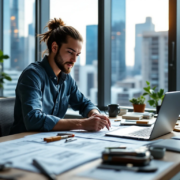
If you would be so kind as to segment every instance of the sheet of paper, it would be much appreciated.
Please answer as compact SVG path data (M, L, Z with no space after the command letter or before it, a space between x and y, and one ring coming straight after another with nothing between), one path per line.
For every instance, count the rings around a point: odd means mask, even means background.
M44 165L48 168L51 173L58 174L64 172L80 165L101 157L103 151L105 147L114 147L125 146L129 149L139 148L139 145L130 144L126 144L118 142L114 142L92 139L76 137L76 141L65 143L65 140L62 140L49 143L44 142L40 135L45 134L39 134L37 139L27 138L23 138L6 142L0 143L0 161L1 163L9 161L13 162L13 167L27 170L37 172L39 171L32 165L33 158L37 158L41 160ZM37 137L34 134L33 137Z
M71 169L88 162L96 159L99 158L99 155L94 153L84 153L61 147L62 148L48 146L50 147L48 147L45 148L35 152L29 153L25 155L21 155L20 157L16 157L10 160L13 162L13 166L17 168L24 169L36 172L37 170L32 164L32 160L35 158L41 159L40 160L49 171L50 172L54 174L59 174Z
M158 170L155 172L150 173L140 172L127 171L123 170L119 171L104 169L100 169L94 168L86 171L79 174L78 175L78 176L92 178L92 179L107 180L113 179L114 180L125 179L130 180L128 179L139 180L150 180L154 179L157 175L169 168L173 164L172 162L168 162L162 161L153 160L151 163L151 166L155 166L158 167Z
M78 140L67 143L63 140L47 143L43 139L45 137L56 136L58 132L40 133L28 136L24 138L19 139L0 143L0 162L2 163L7 161L11 161L14 167L31 171L37 172L36 168L32 164L32 160L38 157L49 170L52 173L58 174L71 169L78 166L82 164L101 157L101 154L105 147L125 146L129 149L134 149L139 147L147 142L142 141L142 143L138 143L134 140L129 140L134 142L132 143L128 143L128 140L119 138L111 137L107 137L103 135L108 131L104 129L99 132L76 131L72 131L76 136L74 137ZM70 131L64 131L64 133L70 133ZM111 129L114 130L118 128L116 127Z
M88 139L79 137L75 137L76 140L71 142L66 143L66 140L55 141L53 142L47 143L41 138L35 140L31 140L27 139L28 142L37 142L43 144L47 146L53 146L69 148L75 150L84 152L93 153L99 154L99 159L101 156L102 152L105 148L106 147L115 147L124 146L128 149L134 149L139 147L142 145L134 144L129 144L120 142L108 141L93 139Z
M108 132L114 131L114 130L127 128L127 126L121 126L115 127L117 126L112 126L110 130L111 131L109 131L105 128L100 131L96 132L91 132L82 130L66 131L58 131L61 133L71 133L75 134L75 137L79 137L91 139L96 139L110 141L126 143L136 144L141 145L145 145L150 143L150 141L143 141L139 140L129 139L117 137L104 136ZM37 139L46 137L55 136L59 133L57 132L49 132L47 133L40 133L32 135L27 136L24 138L33 139Z
M17 141L10 141L7 143L0 143L0 162L2 163L7 161L11 161L13 163L13 167L27 170L31 171L38 172L38 171L32 164L33 159L36 158L40 159L50 172L55 174L59 174L66 171L71 169L80 165L96 159L100 157L100 153L97 153L97 151L94 153L89 152L80 150L79 146L75 148L71 148L63 146L51 146L44 144L32 142L27 141L26 138L22 138ZM84 143L80 143L80 147L82 144Z

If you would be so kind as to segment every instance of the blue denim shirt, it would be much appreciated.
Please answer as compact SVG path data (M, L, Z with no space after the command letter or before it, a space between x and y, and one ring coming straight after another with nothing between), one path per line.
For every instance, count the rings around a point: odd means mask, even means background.
M46 55L41 62L36 62L29 65L22 73L18 81L16 89L16 98L14 112L14 118L15 120L10 133L11 134L29 131L51 131L58 121L63 118L67 110L69 103L73 110L79 110L79 112L83 117L87 117L90 110L95 109L99 110L95 105L80 92L73 78L68 74L61 72L59 75L59 83L50 65Z

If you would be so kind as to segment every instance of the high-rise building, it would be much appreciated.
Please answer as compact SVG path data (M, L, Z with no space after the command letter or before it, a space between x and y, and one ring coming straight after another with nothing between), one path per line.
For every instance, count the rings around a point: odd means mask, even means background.
M97 89L97 60L95 61L93 61L92 65L86 65L82 66L76 65L74 68L74 79L77 80L78 86L81 92L87 97L91 99L92 93L92 89ZM97 104L97 101L92 102L96 104ZM97 100L97 98L92 98L95 100Z
M135 98L139 97L142 93L142 76L138 75L135 75L137 76L127 78L123 80L116 83L111 89L111 103L117 103L121 105L122 106L130 106L131 104L129 100L133 98L133 97Z
M113 85L119 80L123 80L126 76L126 72L125 53L125 8L125 0L112 0L112 10L113 8L112 15L112 20L111 39L112 39L111 44L111 75L112 85Z
M153 25L151 17L146 17L146 21L145 23L137 24L136 23L135 30L135 57L134 70L134 74L140 75L142 70L142 65L141 67L142 61L142 41L143 35L142 37L143 32L148 31L154 31L154 23Z
M146 81L149 81L153 87L156 86L156 90L162 89L160 88L164 89L166 93L168 90L168 33L167 31L164 31L160 32L144 32L142 35L142 77L143 75L142 86L146 86Z
M19 76L24 68L29 64L29 63L34 62L35 38L35 3L31 2L33 3L33 17L32 22L29 26L28 31L28 35L29 36L25 37L26 32L25 29L25 1L23 0L6 0L3 5L4 7L4 17L3 28L4 32L3 43L3 47L4 54L10 55L10 59L9 59L3 63L4 71L6 73L12 78L12 81L5 81L4 85L3 94L5 96L14 96L15 94L15 90Z
M97 52L98 46L97 48L98 44L98 36L97 38L98 32L98 26L96 25L87 25L86 28L86 64L88 65L93 64L91 63L95 60L97 60L97 56L98 56Z
M11 68L14 69L19 70L23 70L25 65L25 53L24 49L25 45L24 30L24 0L12 0L14 1L10 1L10 21L11 34L10 32L11 40L11 54L10 52Z

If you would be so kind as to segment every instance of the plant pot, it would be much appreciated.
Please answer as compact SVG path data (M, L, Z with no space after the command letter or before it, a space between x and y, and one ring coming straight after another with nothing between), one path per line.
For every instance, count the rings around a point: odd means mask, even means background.
M144 112L145 110L145 106L147 105L143 104L133 104L134 110L134 112Z
M157 105L159 106L156 106L156 113L158 114L161 107L161 105Z

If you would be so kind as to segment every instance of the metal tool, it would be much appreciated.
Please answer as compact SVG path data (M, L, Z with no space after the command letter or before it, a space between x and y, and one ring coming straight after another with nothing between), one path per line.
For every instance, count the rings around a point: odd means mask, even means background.
M66 139L65 143L70 142L77 140L78 139L73 138L69 138L67 139Z

